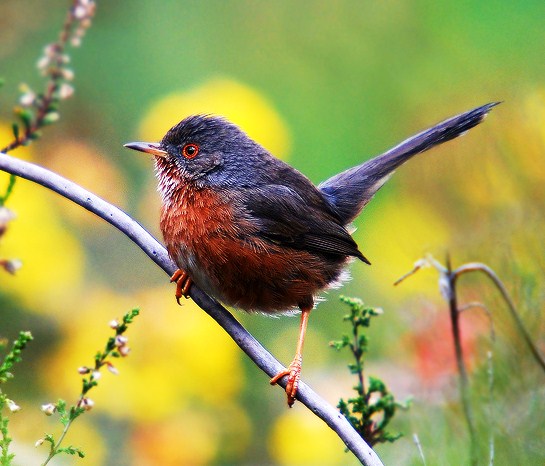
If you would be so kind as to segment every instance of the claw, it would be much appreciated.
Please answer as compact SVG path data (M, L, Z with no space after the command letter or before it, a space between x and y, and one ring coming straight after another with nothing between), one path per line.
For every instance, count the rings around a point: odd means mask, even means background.
M189 298L189 291L192 284L192 280L186 272L179 269L171 276L170 281L171 283L176 282L176 289L175 296L178 304L180 305L180 298L183 297L187 299Z
M287 397L287 403L289 407L293 406L297 392L300 378L302 363L302 356L297 355L288 368L282 371L276 375L270 380L270 384L275 385L283 376L288 376L286 387L285 389Z
M301 307L301 318L299 335L295 357L290 365L284 370L279 373L270 380L271 385L275 385L282 377L286 376L288 377L286 387L287 402L289 407L293 406L297 392L300 378L302 363L302 354L304 341L310 312L312 308L310 305L306 307Z

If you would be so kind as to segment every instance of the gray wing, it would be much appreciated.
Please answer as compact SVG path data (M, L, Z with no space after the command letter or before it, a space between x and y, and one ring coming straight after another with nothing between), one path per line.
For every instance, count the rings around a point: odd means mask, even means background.
M342 256L354 256L369 264L369 262L359 250L356 243L342 224L338 217L330 210L330 206L322 199L304 199L295 190L283 185L270 184L244 191L242 200L251 222L258 230L258 235L266 240L295 249L306 250L325 255Z

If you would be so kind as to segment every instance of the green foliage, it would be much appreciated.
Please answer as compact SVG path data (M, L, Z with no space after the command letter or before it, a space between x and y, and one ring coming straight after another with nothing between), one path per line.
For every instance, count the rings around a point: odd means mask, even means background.
M361 330L370 327L371 319L382 314L382 310L378 308L367 307L360 299L341 296L341 301L349 306L350 314L345 315L343 320L348 321L352 328L352 335L342 335L341 340L331 342L330 345L337 350L348 348L354 357L355 362L348 365L351 374L357 375L358 383L353 387L358 395L347 400L341 399L337 407L355 429L370 446L380 443L393 442L403 434L392 434L385 430L396 413L397 408L407 408L409 404L397 402L381 379L373 377L368 377L368 383L366 388L364 378L364 364L363 355L368 352L369 339Z
M12 193L17 179L15 175L10 175L8 185L5 192L3 196L0 196L0 207L4 206L8 199Z
M19 104L12 109L19 122L12 122L13 141L4 147L0 151L6 153L22 146L27 146L42 136L41 128L55 123L60 119L59 108L61 101L70 97L74 91L73 87L70 83L74 77L74 72L67 66L70 61L70 57L66 52L69 44L74 47L79 46L86 29L90 26L95 8L94 1L85 2L85 6L78 5L78 1L74 0L73 6L69 10L58 40L46 46L42 55L38 61L37 66L42 76L46 78L45 88L43 92L38 93L22 82L19 87L20 91ZM12 175L10 179L4 196L0 197L0 206L4 205L12 191L17 178ZM4 80L0 77L0 88L4 84ZM25 129L20 131L20 124ZM75 7L79 7L78 14Z
M12 440L9 434L8 426L9 422L9 418L3 414L4 409L6 406L11 413L21 410L14 401L10 400L0 388L0 465L5 466L10 465L15 455L9 453L9 446ZM3 384L14 377L11 370L15 364L22 360L21 356L22 352L33 338L30 332L25 332L21 331L17 339L16 339L10 352L5 357L0 366L0 384ZM1 341L0 346L6 347L6 341Z
M56 404L50 403L42 406L42 411L47 415L58 414L63 430L57 441L51 434L46 434L42 439L38 440L37 446L47 442L50 446L49 454L43 465L44 466L54 457L60 454L78 455L82 459L85 455L81 449L73 446L61 447L62 442L73 422L81 415L92 408L94 403L88 396L88 391L97 386L100 376L100 369L106 366L111 373L118 374L117 370L109 359L127 356L129 352L128 339L123 335L139 313L139 309L133 309L124 315L121 322L114 320L110 323L110 327L115 330L115 336L109 338L103 351L98 351L94 358L94 367L81 366L78 371L82 376L82 388L77 404L67 407L66 401L59 399Z
M8 418L3 416L0 411L0 434L3 436L0 440L0 446L1 452L0 461L0 465L5 466L10 465L14 455L9 453L9 446L11 442L11 439L9 435L8 426L9 421ZM4 395L0 399L0 410L4 409Z
M19 336L15 341L12 349L5 357L0 367L0 384L5 382L14 376L9 372L14 365L22 360L21 355L22 351L26 348L28 342L32 341L33 338L30 332L26 332L22 331Z

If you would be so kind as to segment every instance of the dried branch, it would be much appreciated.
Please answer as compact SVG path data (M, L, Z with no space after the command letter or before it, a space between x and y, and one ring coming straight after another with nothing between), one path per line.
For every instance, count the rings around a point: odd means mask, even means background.
M479 302L472 302L462 307L458 306L456 286L458 279L464 274L472 272L480 272L485 274L493 283L504 299L520 333L539 366L545 371L545 361L533 341L503 283L492 269L483 263L467 263L453 270L447 257L447 267L441 264L430 255L414 263L413 269L397 280L393 285L398 285L407 278L413 275L419 270L426 267L433 267L439 272L439 287L442 295L449 305L456 359L459 374L461 399L471 441L471 463L476 465L478 460L477 456L475 429L469 394L469 382L462 350L459 322L459 316L464 310L477 307L483 309L490 321L491 340L494 341L494 331L492 314L488 308ZM492 352L488 351L488 370L490 399L493 400L493 379ZM494 433L491 429L489 441L490 454L489 459L489 465L494 463ZM492 411L488 414L492 420Z
M459 306L458 311L460 313L473 309L479 309L483 311L487 317L489 321L490 331L490 339L493 343L495 340L495 330L492 312L482 303L478 302L469 302L463 306Z
M505 301L519 331L533 356L540 367L545 371L545 359L540 353L533 341L520 316L503 283L491 268L484 264L480 263L466 263L452 272L458 277L465 273L477 271L481 272L487 276L493 283L500 293Z
M112 205L73 182L37 165L0 153L0 170L4 171L39 184L59 194L104 219L128 237L136 244L166 273L171 276L177 267L169 257L165 248L136 221L120 209ZM271 377L284 369L280 362L273 357L226 309L195 286L190 289L191 298L218 323L261 370ZM309 386L301 382L297 394L297 399L334 430L361 463L367 466L378 466L383 464L376 454L361 438L348 422L345 417L313 391ZM278 383L285 388L285 380Z
M470 463L475 466L478 464L478 455L476 429L470 397L469 383L469 379L462 348L460 325L459 319L460 313L458 306L458 299L456 287L458 275L452 271L450 261L447 257L447 264L446 271L440 274L440 287L449 304L449 308L456 362L459 374L460 392L463 409L467 424L470 441Z

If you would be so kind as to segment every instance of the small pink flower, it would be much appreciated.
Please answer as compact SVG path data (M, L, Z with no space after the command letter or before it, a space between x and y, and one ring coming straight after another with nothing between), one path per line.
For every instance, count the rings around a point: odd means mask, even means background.
M36 95L33 91L29 90L29 91L21 95L19 99L19 103L23 106L26 107L33 105L36 99Z
M79 47L81 44L81 38L79 37L72 37L70 41L71 45L74 47Z
M64 83L60 85L59 92L59 99L64 100L70 97L74 94L74 88L70 84Z
M67 68L63 68L62 72L62 76L65 80L69 81L73 80L74 76L74 71L71 69Z
M6 260L0 261L1 264L7 272L13 275L22 267L22 261L18 259L9 259L11 260Z
M12 400L10 399L6 399L7 406L10 411L12 413L20 411L22 408L18 405Z
M51 403L48 403L41 406L41 411L44 412L45 415L50 416L55 412L57 408L55 404Z
M128 338L122 335L117 335L115 338L115 346L119 348L127 344L128 342Z
M83 397L85 398L80 399L77 406L82 408L87 411L91 410L94 405L94 401L89 398Z
M50 58L47 56L42 56L38 61L36 65L39 70L44 71L50 64Z
M107 368L112 374L117 375L119 374L119 372L115 366L111 363L110 362L106 362Z

